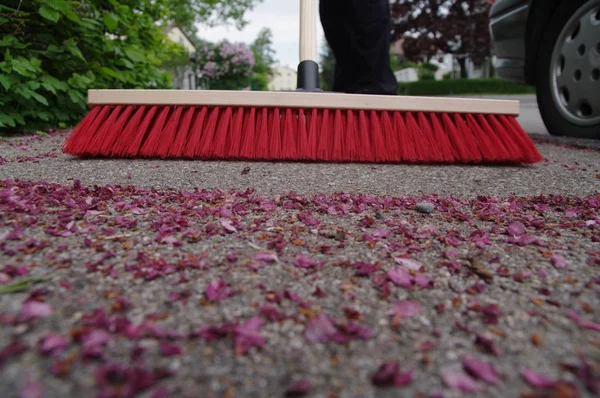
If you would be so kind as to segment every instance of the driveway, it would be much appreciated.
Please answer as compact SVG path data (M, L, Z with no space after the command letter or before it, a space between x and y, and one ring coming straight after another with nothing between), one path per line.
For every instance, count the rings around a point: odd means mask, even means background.
M67 133L61 132L0 143L0 397L269 397L302 396L319 398L442 397L582 397L598 395L600 349L600 250L600 157L596 149L536 140L545 161L528 167L270 163L75 159L59 152Z

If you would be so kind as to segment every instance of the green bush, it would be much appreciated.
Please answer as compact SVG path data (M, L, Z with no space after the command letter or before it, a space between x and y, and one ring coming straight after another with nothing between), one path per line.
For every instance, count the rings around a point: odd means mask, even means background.
M163 20L169 12L163 0L88 0L84 2L67 0L4 0L0 6L0 132L33 131L50 127L66 127L77 123L86 112L87 90L91 88L170 88L170 76L161 69L161 63L181 56L182 48L167 39L157 21Z
M419 66L422 70L427 71L433 72L435 73L439 68L438 66L432 63L428 62L424 62L419 65Z
M435 80L435 75L433 72L426 70L421 70L419 74L419 81L430 81Z
M462 79L431 81L419 81L399 84L399 95L449 95L472 94L527 94L536 93L533 87L510 82L495 78L493 79Z
M443 73L442 79L444 80L448 80L452 79L452 72L448 72L444 74Z

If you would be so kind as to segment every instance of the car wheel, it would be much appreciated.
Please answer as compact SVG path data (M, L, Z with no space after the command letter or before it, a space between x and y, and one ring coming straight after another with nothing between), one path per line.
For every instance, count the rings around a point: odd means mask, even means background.
M575 137L600 139L600 0L574 0L560 3L548 24L540 45L540 54L537 61L536 93L541 116L550 134Z

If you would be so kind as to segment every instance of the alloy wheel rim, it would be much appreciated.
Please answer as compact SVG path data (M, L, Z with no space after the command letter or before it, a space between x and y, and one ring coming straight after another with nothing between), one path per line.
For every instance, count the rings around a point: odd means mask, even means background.
M600 122L600 0L595 0L586 3L570 18L560 34L553 50L550 68L550 79L553 100L562 116L575 125L583 127L594 125Z

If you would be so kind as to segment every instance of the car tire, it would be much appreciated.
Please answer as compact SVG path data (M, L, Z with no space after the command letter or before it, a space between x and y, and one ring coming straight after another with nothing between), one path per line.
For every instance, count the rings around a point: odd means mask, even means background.
M569 111L566 105L559 105L558 101L567 104L570 99L568 90L558 89L559 83L554 83L556 72L553 65L557 65L555 49L559 40L564 43L563 36L569 32L564 29L573 29L572 17L588 9L592 4L594 8L592 12L600 8L600 0L574 0L560 3L549 22L540 43L540 50L536 65L536 96L541 115L545 125L550 134L582 138L589 138L600 139L600 121L596 122L596 111L586 120L587 107L582 111ZM597 76L597 69L593 69L591 74L582 77L579 70L579 79L589 78L589 84L599 87L595 94L600 96L600 81L593 78ZM597 47L592 47L586 51L600 51ZM599 102L593 97L594 105ZM570 85L575 88L582 86ZM563 63L563 71L566 70ZM596 54L585 54L591 56ZM569 62L568 58L565 62Z

